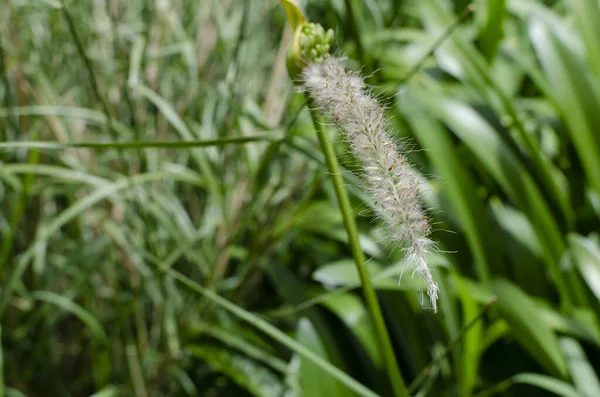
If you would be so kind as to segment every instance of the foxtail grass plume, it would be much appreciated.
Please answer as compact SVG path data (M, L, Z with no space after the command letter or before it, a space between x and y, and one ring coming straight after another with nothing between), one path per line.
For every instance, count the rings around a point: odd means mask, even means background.
M344 58L326 56L322 62L312 62L302 70L302 82L303 86L316 103L344 133L354 154L362 163L365 171L364 176L368 189L373 199L372 205L377 215L384 221L391 240L404 246L407 264L413 267L413 274L425 280L428 294L433 310L437 312L438 287L425 260L426 253L434 246L429 238L430 230L428 218L420 202L420 191L416 172L410 166L406 158L400 154L399 146L389 133L383 108L371 94L362 77L346 69Z

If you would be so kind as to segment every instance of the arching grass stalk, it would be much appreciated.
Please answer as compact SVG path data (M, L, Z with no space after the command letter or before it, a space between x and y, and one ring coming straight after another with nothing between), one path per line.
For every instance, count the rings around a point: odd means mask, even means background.
M428 294L433 310L437 312L438 287L426 262L427 253L435 246L429 237L431 231L428 217L422 206L418 174L400 152L401 147L390 132L383 108L373 96L361 76L346 69L344 57L333 57L329 54L334 32L325 30L320 25L306 22L298 7L290 0L282 0L294 29L294 36L287 53L287 66L290 77L306 91L312 107L311 114L319 132L320 124L316 118L320 114L326 114L343 133L355 156L362 164L364 180L371 197L370 203L378 217L384 220L390 241L402 245L407 265L413 268L413 273L426 282ZM326 156L333 156L323 144L324 140L320 138ZM350 212L343 210L342 215L348 217ZM362 266L364 262L357 261L358 266ZM339 174L330 169L333 175ZM333 161L327 160L330 166Z
M313 123L317 134L334 187L340 210L346 230L350 247L360 278L364 296L374 327L387 374L395 396L400 397L408 397L408 392L400 371L378 299L365 264L365 258L359 242L358 232L350 203L333 145L320 119L319 110L323 105L311 92L307 92L307 98ZM281 0L294 30L293 40L288 51L287 64L290 77L296 82L304 82L307 76L303 74L305 69L310 69L312 65L319 64L326 61L333 38L332 30L326 31L319 25L306 22L302 13L296 4L290 0ZM304 88L310 91L305 83Z
M336 379L358 395L362 397L379 397L379 396L336 367L320 357L311 350L296 341L266 321L225 299L210 290L203 287L184 275L172 269L161 269L190 289L200 294L217 305L260 330L299 355L305 358Z
M382 312L365 263L365 258L359 243L358 233L349 198L344 183L337 158L331 141L320 119L312 99L307 94L311 115L333 184L348 237L350 248L359 274L363 292L368 309L373 322L382 356L386 367L386 371L396 396L401 397L408 397L408 393L397 362L392 344L385 323Z
M420 201L420 189L417 173L413 170L405 157L400 154L400 146L389 133L383 109L367 88L362 77L349 71L345 67L343 58L327 56L322 63L312 62L302 72L303 85L315 102L320 112L325 112L344 134L356 158L361 161L365 183L371 199L371 205L378 216L384 221L390 241L404 246L406 264L413 269L413 274L424 280L427 285L427 293L434 311L437 311L438 286L434 281L425 257L434 245L429 237L430 231L429 221Z

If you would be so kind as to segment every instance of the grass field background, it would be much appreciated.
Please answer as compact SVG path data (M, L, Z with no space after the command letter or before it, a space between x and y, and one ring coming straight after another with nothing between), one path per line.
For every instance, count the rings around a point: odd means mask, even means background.
M0 0L0 397L221 396L307 397L394 396L353 261L337 201L304 97L288 78L284 54L292 34L282 7L276 0ZM440 287L439 313L433 314L419 282L403 264L402 250L390 244L368 205L369 199L360 178L361 169L334 127L330 126L366 257L408 396L528 396L599 397L600 388L600 8L596 0L418 0L308 0L303 7L307 18L335 31L335 54L346 54L352 68L367 75L407 153L421 176L439 250L428 257Z

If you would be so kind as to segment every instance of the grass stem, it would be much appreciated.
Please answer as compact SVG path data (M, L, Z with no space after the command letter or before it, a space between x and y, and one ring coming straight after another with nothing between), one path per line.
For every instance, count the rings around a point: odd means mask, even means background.
M313 363L345 385L347 387L362 397L379 397L379 396L330 363L324 360L311 350L290 337L272 325L253 314L238 306L210 290L203 287L189 278L175 270L171 269L162 269L175 279L190 289L200 294L212 302L257 328L277 341Z
M460 342L467 333L477 322L481 320L497 300L497 297L491 297L484 305L478 314L468 323L462 328L456 337L449 342L443 349L419 374L408 387L408 389L411 394L415 392L419 386L425 381L427 377L433 374L437 375L438 371L433 370L442 360L445 357L449 354L454 346Z
M118 131L113 127L114 119L110 111L108 103L100 91L100 84L96 75L94 68L90 59L87 55L85 51L84 45L78 33L73 19L64 0L62 0L62 8L63 14L67 22L69 30L74 40L77 50L77 51L82 59L89 74L90 83L95 96L100 103L109 123L110 129L114 139L117 140L119 136Z
M348 195L332 143L319 117L316 107L311 98L307 96L312 120L330 173L348 237L350 247L360 278L362 287L368 310L373 321L382 356L385 364L385 368L395 396L400 397L408 397L408 392L400 371L379 303L366 266L364 254L360 246L358 233Z

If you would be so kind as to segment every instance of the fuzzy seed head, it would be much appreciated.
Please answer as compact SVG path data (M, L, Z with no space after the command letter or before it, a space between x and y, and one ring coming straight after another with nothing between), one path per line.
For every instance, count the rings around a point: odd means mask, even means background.
M390 239L394 242L403 244L407 263L413 267L413 274L423 279L427 285L427 292L434 310L437 311L438 287L425 260L425 256L434 246L429 238L430 230L429 221L420 201L420 193L417 174L408 163L406 158L401 155L399 146L389 133L383 109L371 94L361 77L346 70L343 58L327 56L322 63L311 63L302 71L303 85L319 107L324 110L345 135L354 154L363 164L365 180L372 199L372 205L376 213L385 223Z

